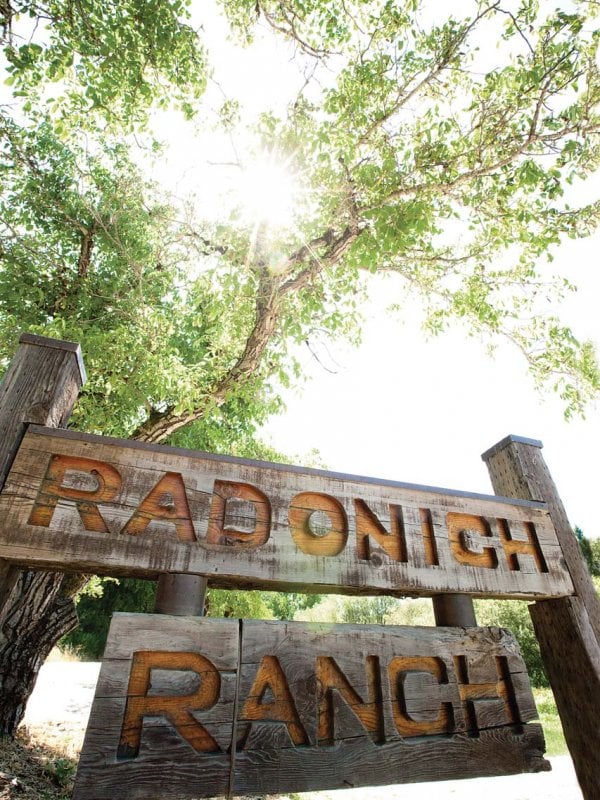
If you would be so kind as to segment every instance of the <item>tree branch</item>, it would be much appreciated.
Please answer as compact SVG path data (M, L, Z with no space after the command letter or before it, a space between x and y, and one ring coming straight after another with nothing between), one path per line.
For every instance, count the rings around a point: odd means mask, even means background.
M263 357L276 332L281 319L285 297L301 290L324 269L339 262L359 235L359 229L351 224L337 235L331 229L291 255L287 261L288 269L308 261L308 265L295 276L287 279L272 275L266 267L260 268L256 296L256 313L254 325L247 338L243 352L235 363L221 378L198 404L195 409L178 414L173 406L153 410L147 420L134 431L130 438L155 443L163 441L178 429L202 417L208 409L223 405L234 388L252 377L259 368ZM325 246L325 251L319 255L316 251Z
M567 135L575 133L585 136L600 132L600 124L594 124L586 126L576 125L567 126L559 131L543 134L536 132L533 127L539 123L539 112L540 104L538 104L534 112L529 132L522 142L506 156L490 164L465 171L452 180L431 183L425 182L402 187L390 193L377 204L360 210L363 212L377 208L402 198L409 197L422 193L434 193L448 195L457 187L471 180L491 174L516 161L533 144L537 143L546 144L563 139Z
M465 41L471 32L481 20L490 12L498 8L499 1L482 10L452 43L440 54L440 58L434 64L428 73L424 76L408 91L406 85L401 90L395 103L383 114L374 121L359 139L359 146L365 145L373 133L409 102L424 88L433 82L446 68L455 54Z
M95 220L90 227L83 233L78 261L77 274L79 282L87 276L91 261L91 256L95 241L95 234L97 230L97 225Z

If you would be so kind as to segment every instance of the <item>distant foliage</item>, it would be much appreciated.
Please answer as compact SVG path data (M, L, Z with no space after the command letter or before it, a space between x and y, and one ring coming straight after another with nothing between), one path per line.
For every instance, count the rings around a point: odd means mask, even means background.
M295 616L301 611L312 608L322 600L322 595L314 594L288 593L280 592L263 592L262 595L264 601L271 611L274 618L281 620L294 620Z
M100 660L103 654L111 618L114 612L151 612L154 608L156 582L137 579L105 579L101 583L96 579L92 584L92 592L84 591L77 600L77 610L80 622L79 627L64 637L59 644L73 647L83 660Z
M360 624L386 624L389 615L396 606L398 601L394 598L383 596L378 597L359 597L348 600L343 605L342 622Z
M293 593L258 591L245 591L217 590L213 589L208 591L207 614L213 617L226 617L266 619L293 620L298 612L311 608L321 601L321 595Z
M517 640L523 656L532 685L538 687L548 687L549 683L544 668L537 640L529 613L527 602L514 600L485 600L476 602L476 617L479 625L490 625L506 628L512 632Z
M574 530L576 536L583 556L590 572L591 576L600 576L600 539L590 539L586 537L580 527L576 526Z
M213 617L263 619L272 619L273 615L263 597L263 593L256 591L209 589L207 596L206 609L207 616Z
M388 618L388 624L419 626L430 626L435 624L432 601L428 598L406 598L398 601L394 609L390 614Z
M337 595L328 595L321 598L318 603L296 613L295 619L323 623L338 623L400 625L434 625L434 620L431 600L426 598L414 599L398 599L384 596L378 597L349 597Z

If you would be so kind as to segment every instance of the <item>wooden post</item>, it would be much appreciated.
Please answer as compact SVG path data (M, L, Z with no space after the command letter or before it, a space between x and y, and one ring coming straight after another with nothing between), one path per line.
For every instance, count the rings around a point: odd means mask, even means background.
M72 628L77 619L72 599L61 596L60 590L64 576L58 573L21 570L0 561L0 733L13 734L23 714L26 702L35 682L39 668L57 638ZM3 485L28 423L33 423L53 427L63 426L68 419L86 377L79 344L24 333L20 338L20 346L8 369L0 386L0 490Z
M575 588L575 596L542 601L529 606L545 667L555 696L566 739L574 764L583 795L586 800L597 800L600 796L600 750L598 746L598 730L600 715L600 603L564 508L541 453L542 442L510 435L483 454L496 493L505 496L546 502Z
M155 607L155 612L161 614L168 614L178 616L204 616L205 597L207 586L207 579L202 576L183 574L164 574L159 576Z
M86 377L79 344L71 342L56 340L24 333L20 338L20 346L11 362L0 387L0 489L2 488L27 424L31 423L54 427L63 427L69 417L81 387L85 383Z
M436 626L463 627L474 627L477 625L473 601L468 595L450 594L445 595L437 595L432 598Z

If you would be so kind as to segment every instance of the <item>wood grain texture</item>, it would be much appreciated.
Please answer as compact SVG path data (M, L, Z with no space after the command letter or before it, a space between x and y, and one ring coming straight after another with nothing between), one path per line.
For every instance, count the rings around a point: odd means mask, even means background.
M598 722L600 714L600 603L583 557L555 485L541 453L541 443L521 440L515 437L509 437L484 455L495 490L524 499L544 500L548 505L577 596L536 603L529 607L545 667L554 693L567 744L575 766L577 777L586 800L597 800L600 796L600 761L598 747Z
M598 737L600 713L600 650L585 607L581 599L576 597L533 604L530 610L545 667L554 693L565 736L585 800L596 800L600 795L600 750L598 746Z
M482 456L488 468L494 491L507 496L527 500L541 501L547 503L550 516L564 555L565 562L573 582L575 594L581 598L586 608L597 640L600 645L600 601L558 491L541 451L541 443L532 443L510 436Z
M0 489L4 484L6 476L28 423L56 427L66 424L78 395L79 390L85 381L85 372L81 364L80 346L70 343L25 335L21 339L20 345L0 385Z
M237 620L172 617L164 615L114 614L78 768L73 800L142 798L209 797L227 793L230 781L231 757L229 750L232 737L239 657L239 625Z
M506 774L547 769L542 735L525 669L515 641L508 632L493 628L456 629L331 625L117 614L113 619L77 775L74 800L195 798L223 794L258 794Z
M126 441L34 428L26 434L0 501L5 523L0 532L0 556L19 563L108 574L153 577L162 572L206 575L213 586L403 595L466 593L473 595L542 598L571 594L572 587L548 513L542 505L371 480L153 446L140 447Z

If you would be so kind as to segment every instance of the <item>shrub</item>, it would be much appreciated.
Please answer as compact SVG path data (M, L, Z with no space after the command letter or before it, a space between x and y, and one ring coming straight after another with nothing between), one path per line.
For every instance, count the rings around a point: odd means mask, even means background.
M476 602L476 616L479 625L491 625L506 628L513 633L520 647L532 685L536 687L548 687L549 683L544 668L538 643L536 638L526 602L515 600L485 600Z

